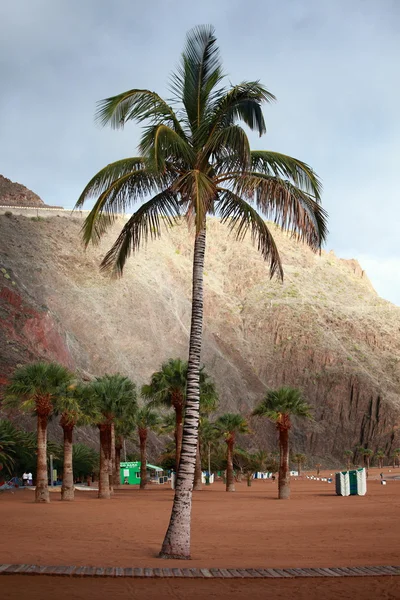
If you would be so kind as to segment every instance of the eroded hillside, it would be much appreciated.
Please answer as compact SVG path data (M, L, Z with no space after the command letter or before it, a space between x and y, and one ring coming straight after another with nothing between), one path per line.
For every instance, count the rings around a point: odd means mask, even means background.
M279 232L275 233L285 270L285 283L269 279L268 268L252 245L250 238L239 244L217 220L209 220L205 273L205 324L203 361L215 379L221 396L221 410L239 410L248 414L268 386L290 384L302 387L315 408L315 423L295 428L295 447L316 457L331 456L340 459L344 449L360 444L389 450L400 445L398 427L400 411L400 309L379 298L357 262L338 259L332 252L316 255ZM91 375L118 371L131 376L141 385L167 357L186 357L190 319L191 268L193 238L185 224L175 227L129 260L123 279L112 282L99 273L99 263L121 226L122 218L100 246L83 251L79 236L82 220L69 216L56 216L42 220L0 215L0 239L1 269L0 288L1 382L5 381L14 366L37 357L54 358ZM272 425L253 423L259 443L272 443L276 436Z

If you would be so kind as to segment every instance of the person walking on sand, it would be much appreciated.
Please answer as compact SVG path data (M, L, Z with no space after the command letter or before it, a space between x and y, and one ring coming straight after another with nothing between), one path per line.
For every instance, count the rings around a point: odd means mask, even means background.
M22 476L23 487L27 486L28 484L28 475L25 471Z

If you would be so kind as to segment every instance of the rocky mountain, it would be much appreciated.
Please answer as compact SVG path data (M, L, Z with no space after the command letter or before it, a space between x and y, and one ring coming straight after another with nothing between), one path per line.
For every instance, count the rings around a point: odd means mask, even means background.
M0 176L0 206L15 207L32 207L43 208L48 207L39 196L21 184L15 183L1 175Z
M307 424L296 423L293 432L295 448L316 459L341 461L344 449L360 445L390 450L400 445L400 308L380 299L357 262L340 259L332 252L316 255L277 230L274 234L284 263L285 277L284 283L269 279L268 268L248 238L239 244L216 219L209 219L205 272L205 319L203 361L215 380L221 397L220 410L240 411L248 415L267 388L287 384L301 387L314 407L315 421ZM189 331L193 235L184 224L174 227L130 259L123 278L114 282L99 273L99 262L124 222L120 219L99 247L83 249L80 239L81 220L73 216L56 216L40 220L0 215L0 383L5 383L14 366L38 358L54 359L89 375L118 371L131 376L140 386L169 357L186 357ZM271 448L276 442L276 432L270 423L254 421L252 427L255 434L253 444Z

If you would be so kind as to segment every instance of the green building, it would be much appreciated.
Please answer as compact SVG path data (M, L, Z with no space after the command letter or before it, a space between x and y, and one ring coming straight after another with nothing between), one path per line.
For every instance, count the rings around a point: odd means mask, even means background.
M121 485L125 484L134 485L140 485L140 475L141 461L134 461L132 462L120 462L120 481ZM160 483L158 484L167 482L168 478L164 473L162 468L147 463L147 477L149 482Z

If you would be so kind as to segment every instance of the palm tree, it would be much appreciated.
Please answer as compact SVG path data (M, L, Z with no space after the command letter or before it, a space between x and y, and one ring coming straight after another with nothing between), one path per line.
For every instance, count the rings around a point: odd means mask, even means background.
M345 450L344 453L343 453L346 460L346 466L347 470L350 470L351 466L351 462L354 454L352 450Z
M316 467L316 472L317 476L320 474L320 470L322 465L320 464L322 463L318 463L314 466Z
M295 461L297 464L298 475L300 476L301 474L301 466L304 465L305 461L306 461L306 457L305 455L300 453L296 453L293 457Z
M376 453L376 457L378 461L379 468L382 470L385 457L385 452L381 449L379 449Z
M80 478L84 478L90 476L95 470L99 462L99 457L98 452L84 444L78 443L73 445L73 474Z
M250 487L254 473L264 471L268 456L267 452L260 450L252 453L242 449L238 448L234 452L234 463L236 467L236 465L245 473L247 481L247 486Z
M393 468L397 467L396 466L396 461L397 461L399 465L400 452L400 448L398 448L394 450L392 454L393 460Z
M19 430L13 426L11 422L7 420L0 420L0 483L2 480L2 476L8 477L12 476L15 463L17 447L21 444L21 436Z
M370 465L370 461L372 457L374 454L373 450L367 448L359 447L359 451L361 455L362 455L364 459L364 463L366 464L366 468L367 472L368 473Z
M278 488L279 499L290 499L289 451L289 432L292 426L291 417L311 418L311 407L304 399L300 390L295 388L287 387L282 387L276 390L271 390L267 392L264 399L255 409L252 414L258 416L264 416L276 424L279 435L280 463L279 469Z
M143 398L150 400L152 406L161 406L172 407L175 412L175 433L176 455L176 473L179 467L182 443L183 425L187 379L187 362L180 359L170 359L163 363L160 371L155 372L151 377L150 384L142 386L141 394Z
M128 418L136 413L137 403L136 386L130 379L119 374L107 375L97 378L88 384L89 393L93 400L97 411L101 414L101 418L97 424L100 434L100 464L98 497L104 499L110 499L112 475L113 475L112 454L112 430L116 420L122 420L126 417Z
M216 420L215 425L216 430L223 436L227 445L227 465L226 488L227 492L235 492L233 468L233 452L237 434L242 434L249 433L249 427L246 419L239 414L225 413L227 414L222 415Z
M205 370L204 365L200 370L200 395L199 418L199 431L197 443L196 463L195 468L193 490L198 491L202 490L202 447L201 443L202 439L201 433L203 421L209 417L211 413L216 411L218 404L218 394L214 382L208 375Z
M160 416L148 406L144 406L139 409L136 416L136 421L140 444L140 460L141 464L140 473L140 489L145 489L147 485L147 453L146 448L148 432L150 430L155 430L160 424Z
M317 176L307 164L289 156L269 151L251 151L247 134L237 122L242 122L261 136L266 130L261 105L276 99L259 81L245 81L228 88L222 87L223 73L213 27L199 26L189 32L179 68L171 80L172 104L168 103L154 92L142 89L133 89L100 102L97 117L101 124L121 128L130 120L146 123L139 146L139 156L116 161L98 172L86 186L76 204L78 209L93 196L96 201L83 226L83 237L86 244L98 241L115 219L117 212L125 212L128 206L144 201L125 225L113 246L103 259L102 268L115 275L121 275L129 254L138 250L148 238L155 239L161 235L162 225L173 226L183 215L195 232L193 266L191 327L190 331L185 423L182 443L183 463L178 473L170 522L160 555L164 557L190 558L191 503L196 456L200 392L199 385L203 319L203 276L206 239L206 216L217 214L240 239L249 231L256 246L270 266L270 276L284 277L281 260L270 229L262 217L272 220L280 227L306 243L315 251L319 250L326 236L326 214L320 204L321 187Z
M84 384L72 384L67 387L66 396L57 402L57 409L61 416L59 424L63 430L63 477L61 491L61 500L66 501L74 501L74 481L73 458L73 433L76 426L89 425L95 424L99 420L100 416L96 406L93 404L89 389Z
M52 414L57 403L66 396L66 390L73 378L73 374L62 365L55 363L36 362L16 369L5 391L5 404L9 406L18 407L28 412L34 413L37 418L37 467L35 497L35 502L50 502L48 486L47 459L47 429L48 419Z

